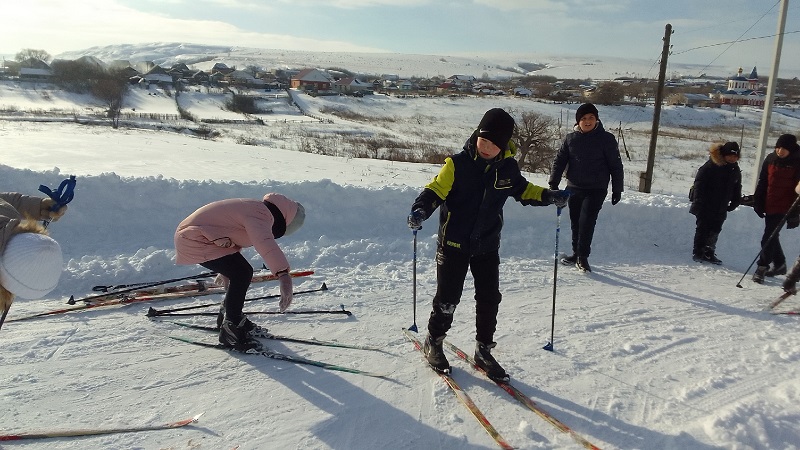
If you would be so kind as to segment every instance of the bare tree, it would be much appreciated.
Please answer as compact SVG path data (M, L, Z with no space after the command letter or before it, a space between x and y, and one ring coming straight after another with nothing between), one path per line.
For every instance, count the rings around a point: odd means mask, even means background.
M26 61L30 59L35 59L39 60L43 62L48 62L51 58L50 54L44 50L36 49L23 49L15 55L15 60L18 62L22 62Z
M533 112L524 112L519 119L512 138L518 145L517 157L522 170L537 173L550 174L552 163L557 151L557 144L558 132L555 119Z
M593 102L598 104L607 105L621 102L624 98L625 90L621 84L619 83L608 81L609 82L604 82L599 85L592 95Z
M121 71L113 71L104 73L93 81L91 89L94 96L102 100L108 108L107 115L112 121L113 128L117 128L119 123L120 114L124 98L129 86L127 80Z

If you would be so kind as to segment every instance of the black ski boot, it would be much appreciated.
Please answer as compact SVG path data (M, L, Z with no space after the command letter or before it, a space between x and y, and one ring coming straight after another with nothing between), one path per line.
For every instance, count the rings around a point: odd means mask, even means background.
M449 363L444 353L443 348L444 335L434 339L429 333L423 344L423 354L431 367L438 372L442 373L449 374L451 370Z
M752 281L759 284L763 284L764 281L764 277L769 267L770 266L757 266L757 268L752 278Z
M496 343L485 344L477 341L474 358L477 366L484 370L489 378L495 381L502 382L506 382L510 380L510 377L494 358L491 354L491 349L495 347Z
M263 345L257 340L249 336L246 326L247 320L244 316L239 323L235 324L229 320L224 320L221 327L219 337L219 341L223 346L234 349L241 352L246 352L252 350L260 351Z
M722 265L722 261L715 256L715 248L713 247L706 247L704 251L704 260L712 264L718 265Z
M578 257L574 252L572 255L568 256L564 256L564 257L560 259L561 264L566 265L575 265L577 261Z
M268 331L268 329L260 326L256 324L251 321L245 316L243 319L243 326L247 333L249 337L254 338L260 337L263 338L270 338L272 335Z
M591 272L591 268L588 262L588 258L586 257L580 256L577 260L576 266L580 271L585 272Z
M785 275L787 272L787 267L785 262L780 264L774 264L765 274L766 277L774 277L780 275Z
M797 260L787 275L782 285L785 292L790 292L796 294L797 290L796 285L799 280L800 282L800 258Z

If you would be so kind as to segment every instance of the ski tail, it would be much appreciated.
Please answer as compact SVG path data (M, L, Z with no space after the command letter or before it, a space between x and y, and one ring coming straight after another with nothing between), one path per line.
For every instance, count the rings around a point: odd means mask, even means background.
M372 377L388 379L390 374L366 371L336 364L329 363L281 353L264 347L257 351L239 351L222 345L218 343L211 343L180 336L169 336L170 338L194 345L210 348L215 348L221 350L237 352L242 354L255 355L259 355L273 359L299 364L314 366L327 370L350 373Z
M12 441L30 439L39 439L63 437L91 436L113 434L170 429L179 428L197 422L203 413L200 413L190 418L160 425L149 425L102 429L86 429L64 430L45 431L36 433L28 433L0 435L0 441Z
M326 341L314 339L307 339L271 334L268 336L263 337L263 339L276 340L295 343L313 345L351 349L381 352L389 354L386 350L376 347L354 344L349 344L332 341ZM219 332L219 328L212 326L199 325L182 322L168 320L164 322L187 328L210 332Z
M507 442L493 426L474 402L462 388L457 383L453 377L449 374L436 371L431 367L432 370L442 378L458 399L470 412L494 441L503 449L512 449L515 448ZM415 349L422 353L422 345L418 338L407 329L403 329L405 336L414 345Z
M529 397L523 393L509 382L491 380L483 369L477 365L473 357L472 357L445 339L444 346L461 359L470 364L473 368L481 373L496 384L523 405L541 417L560 431L567 434L584 447L591 450L599 450L599 448L578 434L569 427L554 417L535 402Z

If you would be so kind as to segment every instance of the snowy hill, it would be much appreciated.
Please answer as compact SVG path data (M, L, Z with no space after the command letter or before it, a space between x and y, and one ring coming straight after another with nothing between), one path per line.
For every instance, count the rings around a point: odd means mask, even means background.
M30 121L49 109L89 108L92 100L0 83L0 105L14 105L17 111L0 119L3 159L0 168L0 190L36 195L39 184L55 187L70 174L78 175L75 196L64 219L50 225L51 235L62 244L66 264L58 287L46 299L15 302L0 333L1 434L164 423L206 412L197 424L174 430L24 441L2 447L33 449L227 448L252 449L486 449L498 447L404 338L401 330L416 322L423 334L435 286L436 219L428 220L418 235L416 316L412 295L412 235L404 223L412 200L440 168L435 165L325 156L297 151L312 134L334 142L340 136L355 133L401 136L421 146L433 141L457 150L487 108L499 106L517 111L532 110L570 121L577 105L555 105L517 99L404 99L376 96L359 99L297 97L309 109L333 122L268 123L258 127L220 127L220 137L210 141L175 132L175 123L122 128ZM622 122L632 159L626 159L626 190L619 205L605 204L598 221L590 275L553 263L557 235L561 253L569 247L570 226L563 214L559 225L555 208L507 204L501 251L501 303L495 355L511 374L514 385L585 439L603 449L793 449L800 440L800 338L795 317L773 315L762 309L780 293L781 276L758 286L743 276L757 253L763 222L746 206L729 214L717 250L723 266L701 265L690 258L694 219L688 212L687 190L712 138L734 139L746 128L742 166L747 183L755 163L753 148L760 118L759 111L668 107L662 113L665 135L659 138L655 194L636 193L637 175L644 167L652 108L601 107L601 119L610 127ZM296 296L292 310L347 308L354 315L250 315L276 334L382 347L388 354L272 341L266 344L279 352L390 374L387 380L195 347L168 338L186 335L213 343L216 336L144 316L150 306L161 309L218 302L220 295L100 308L19 322L15 318L63 307L67 298L93 295L92 287L185 277L205 271L201 267L174 265L173 232L181 219L206 202L231 197L259 197L270 191L282 192L304 204L308 219L297 233L279 241L294 269L314 269L314 276L296 279L295 290L317 289L325 282L329 291ZM583 448L579 443L518 403L452 356L455 377L499 432L517 449ZM474 292L469 278L448 339L468 352L474 343ZM143 91L130 98L138 111L171 111L175 100ZM800 129L798 112L783 109L774 121L775 133ZM199 115L216 113L213 101L197 91L184 104ZM800 253L796 229L781 235L790 262ZM328 113L332 107L386 120L344 120ZM249 298L278 292L274 282L252 285ZM275 312L276 300L248 302L247 311ZM177 319L210 326L214 319L200 316ZM800 309L800 299L791 297L781 310ZM258 268L262 261L250 248L243 253ZM545 184L545 174L528 174L530 181ZM259 141L260 145L239 145L240 137ZM553 334L554 352L542 350Z
M386 53L321 52L252 48L208 46L183 43L155 43L151 44L117 45L90 48L56 55L62 59L76 59L82 56L91 55L104 61L127 60L133 63L137 61L150 61L166 66L181 62L207 71L217 62L242 68L253 65L267 69L299 69L308 67L329 68L342 68L356 73L370 75L394 74L404 78L460 75L471 75L477 77L504 78L523 75L547 75L559 78L584 79L611 79L619 77L640 77L656 79L658 75L658 64L646 60L597 56L588 57L529 54L426 55ZM696 77L702 74L723 77L735 74L738 67L707 66L696 64L671 63L669 67L670 76Z

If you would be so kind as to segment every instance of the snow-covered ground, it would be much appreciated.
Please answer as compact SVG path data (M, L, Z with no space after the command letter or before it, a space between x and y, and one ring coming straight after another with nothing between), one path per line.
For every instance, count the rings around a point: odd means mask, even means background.
M361 99L313 99L303 96L304 105L317 113L333 106L396 119L390 122L354 123L331 116L335 123L278 124L227 130L215 141L159 130L0 120L0 190L36 195L39 184L55 187L69 175L78 175L74 198L65 217L49 227L65 252L65 269L58 287L46 299L14 303L8 319L62 307L69 296L89 296L92 287L182 277L205 271L199 266L175 266L171 239L177 223L197 207L214 200L282 192L306 205L307 219L302 230L279 241L294 269L314 269L314 276L295 280L297 291L327 285L328 292L296 296L292 309L347 307L354 316L251 316L278 334L380 346L390 354L269 341L274 350L392 375L387 380L310 368L254 356L241 356L176 342L167 336L184 335L215 341L215 336L145 317L146 309L193 305L220 299L216 296L103 308L4 325L0 333L0 433L164 423L205 412L198 424L177 430L7 443L3 448L206 449L430 449L497 448L493 442L400 332L416 321L423 332L435 287L435 220L427 221L418 236L417 315L413 316L412 277L412 235L404 223L411 203L439 166L323 156L294 151L304 132L346 133L367 132L435 138L457 150L486 109L495 106L546 113L571 122L576 105L553 105L513 99L400 99L374 96ZM690 260L694 222L685 195L711 138L738 140L742 125L748 129L741 166L749 184L760 117L757 110L664 109L661 123L670 130L690 130L676 137L660 137L654 194L636 193L638 171L644 170L651 110L632 107L600 107L601 118L609 129L622 122L633 161L624 158L628 186L619 205L606 204L599 217L589 275L561 265L557 275L555 328L551 328L557 218L555 207L525 207L509 202L501 252L501 303L495 354L510 373L514 384L557 418L602 449L797 449L800 445L800 335L795 317L770 315L762 309L780 293L781 276L758 286L745 277L741 290L735 287L757 253L763 222L745 206L728 215L716 252L725 265L711 267ZM495 427L514 447L528 449L582 448L454 357L454 376ZM472 351L474 335L473 291L469 279L449 339L463 349ZM46 109L41 100L8 100L13 89L0 89L0 105L14 104L18 110ZM777 113L776 133L800 129L796 112ZM175 100L144 94L135 109L145 112ZM790 262L800 253L796 229L781 237ZM271 136L272 145L237 145L236 136ZM274 282L251 286L251 297L278 292ZM570 224L563 216L559 240L562 253L569 245ZM275 301L248 302L247 310L275 311ZM244 253L256 267L262 262L250 249ZM529 180L544 185L547 176L531 173ZM800 309L800 299L792 297L784 307ZM554 353L542 350L554 332ZM210 325L214 319L199 317L185 320ZM81 100L63 99L84 108Z

